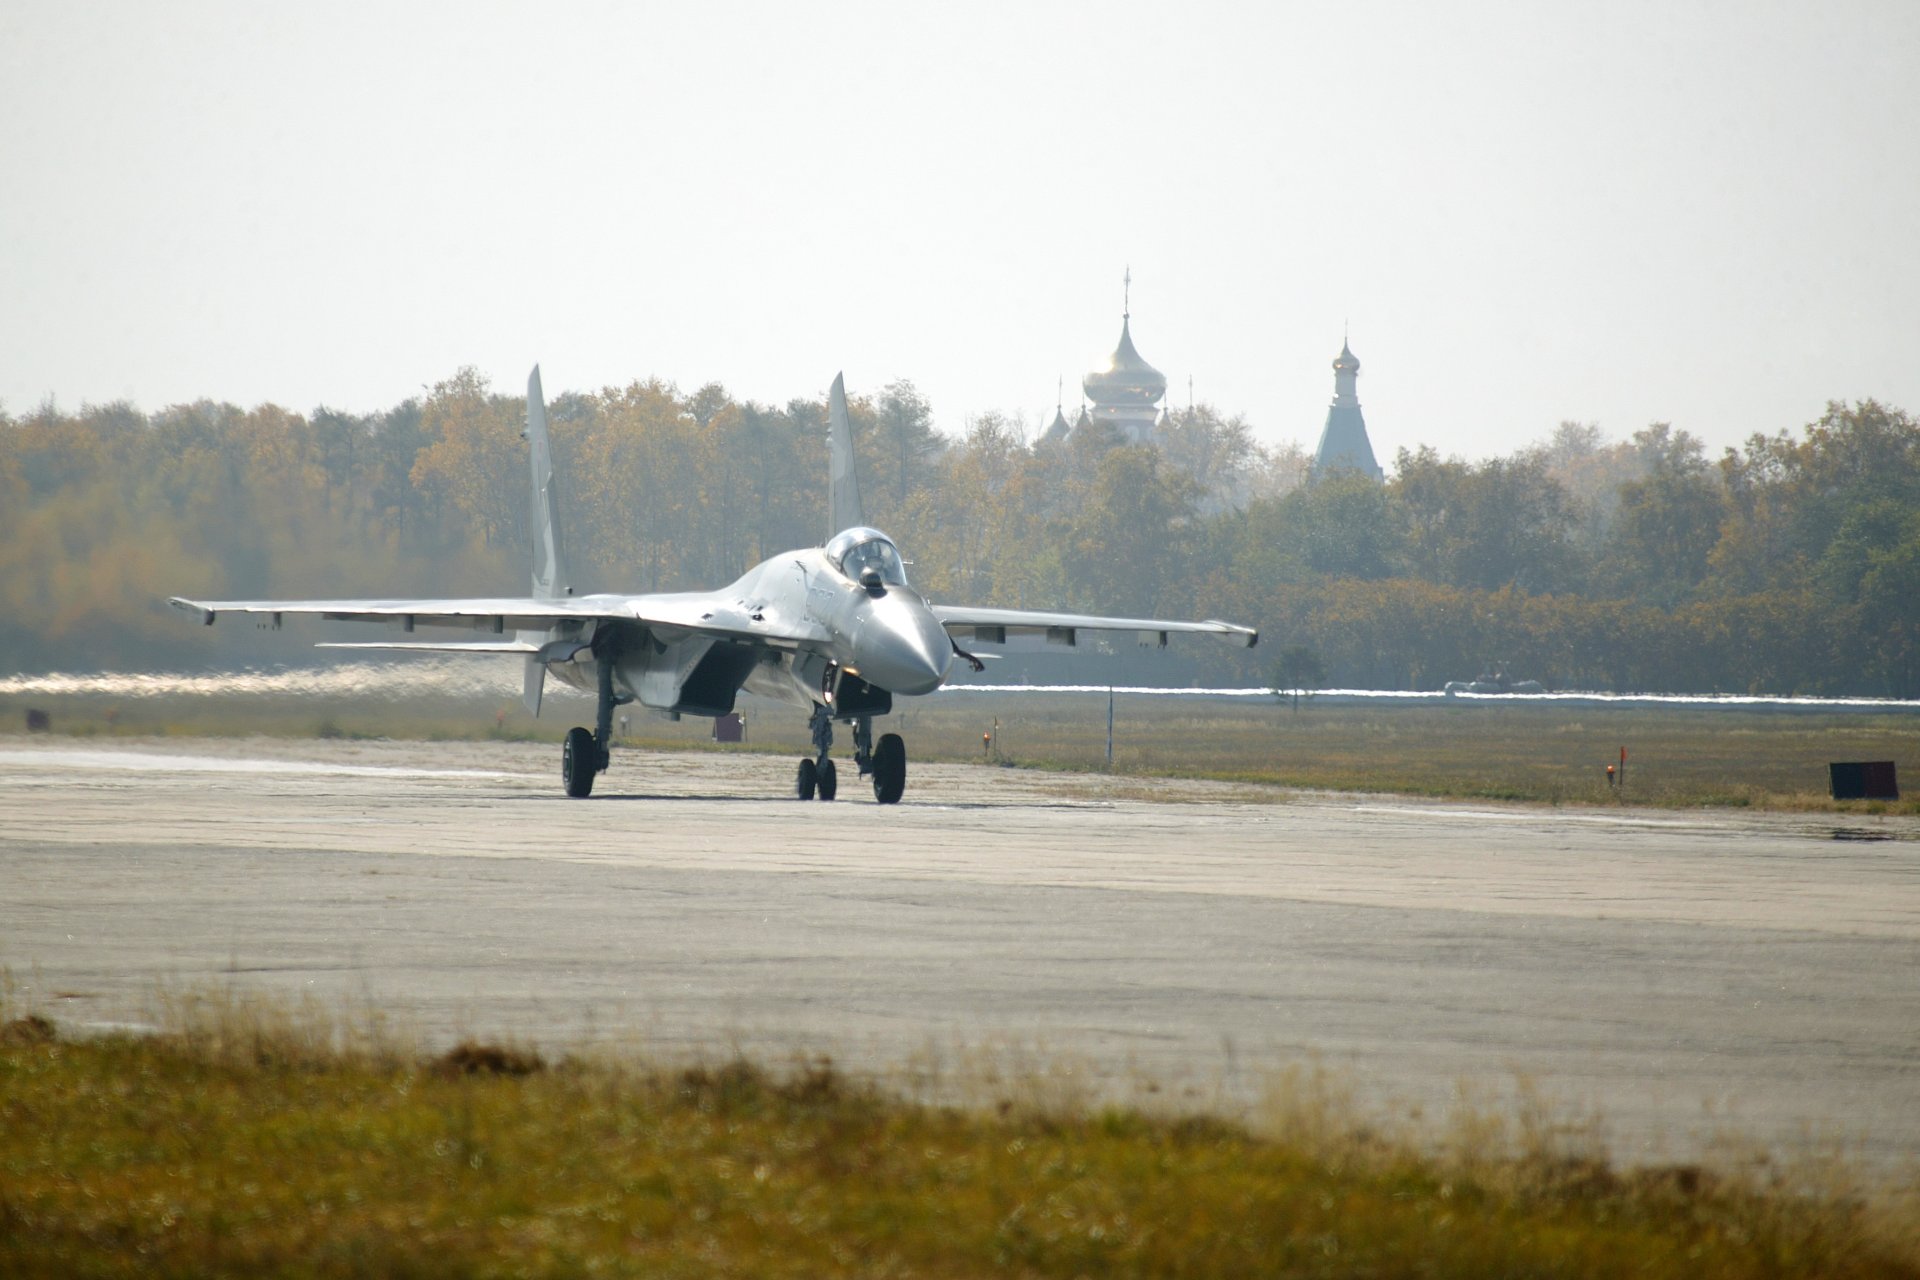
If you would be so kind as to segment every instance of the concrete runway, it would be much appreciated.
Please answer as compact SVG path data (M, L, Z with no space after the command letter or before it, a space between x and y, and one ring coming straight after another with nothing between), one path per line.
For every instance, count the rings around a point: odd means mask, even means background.
M1193 1106L1249 1104L1283 1065L1317 1059L1379 1106L1441 1111L1461 1083L1497 1101L1522 1073L1569 1114L1599 1113L1618 1158L1687 1158L1725 1128L1785 1151L1837 1139L1876 1164L1920 1158L1920 824L1911 820L1557 810L1284 793L1210 784L1046 775L970 766L915 766L903 805L883 809L850 780L832 805L785 799L793 761L766 757L619 752L593 801L564 799L552 746L246 740L101 741L0 737L0 954L15 995L76 1029L150 1019L156 993L229 985L377 1007L436 1043L467 1032L565 1046L632 1040L663 1056L823 1052L875 1072L936 1060L953 1074L1048 1061L1078 1089Z

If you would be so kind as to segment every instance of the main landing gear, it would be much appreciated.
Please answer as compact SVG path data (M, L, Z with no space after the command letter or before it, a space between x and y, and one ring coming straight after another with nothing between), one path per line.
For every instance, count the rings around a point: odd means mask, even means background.
M605 770L610 762L610 743L613 709L618 701L613 688L613 664L610 657L601 657L598 662L598 678L596 726L592 732L583 727L576 727L568 731L563 743L562 774L566 794L574 799L590 797L597 774Z
M897 804L904 793L906 779L906 756L903 738L896 734L884 734L875 746L871 737L871 717L861 716L853 719L855 762L861 776L871 776L876 801L881 804ZM832 717L826 707L816 704L809 722L816 756L800 759L796 775L796 795L803 800L833 800L837 793L837 771L829 754L833 739Z

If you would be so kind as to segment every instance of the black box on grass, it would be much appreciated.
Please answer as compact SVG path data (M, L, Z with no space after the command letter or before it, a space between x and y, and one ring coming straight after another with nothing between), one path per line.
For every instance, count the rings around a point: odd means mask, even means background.
M1857 799L1898 800L1899 794L1894 761L1829 763L1831 797L1835 799Z

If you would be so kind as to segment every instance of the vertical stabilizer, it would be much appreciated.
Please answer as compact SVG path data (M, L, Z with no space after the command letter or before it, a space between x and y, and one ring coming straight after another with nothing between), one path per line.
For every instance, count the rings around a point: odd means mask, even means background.
M864 525L865 521L856 477L852 434L844 389L843 375L837 374L829 393L829 488L830 526L825 535L828 539L843 529Z
M560 527L558 493L553 473L552 458L539 366L534 366L528 381L525 437L529 443L531 467L531 503L529 519L532 553L532 596L537 599L561 599L574 593L566 568ZM523 671L523 703L536 718L540 710L546 666L539 658L528 657ZM529 638L537 641L547 639L542 633L530 633Z
M557 599L572 595L572 585L567 575L559 521L559 501L553 473L551 449L539 369L536 364L529 377L525 436L529 442L531 463L531 494L530 527L532 542L532 595L539 599Z

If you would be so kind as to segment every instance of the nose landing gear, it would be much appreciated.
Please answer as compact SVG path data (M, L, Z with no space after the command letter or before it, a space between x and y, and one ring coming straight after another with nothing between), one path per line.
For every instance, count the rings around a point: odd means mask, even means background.
M906 758L903 740L896 734L884 735L875 748L871 734L871 716L853 717L854 760L861 776L872 776L876 800L883 805L897 803L903 794L906 778ZM833 739L832 715L824 705L815 704L809 723L816 756L802 758L797 768L795 791L799 799L834 800L837 794L837 769L829 754Z

